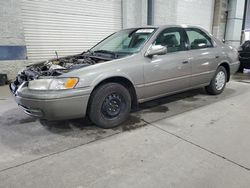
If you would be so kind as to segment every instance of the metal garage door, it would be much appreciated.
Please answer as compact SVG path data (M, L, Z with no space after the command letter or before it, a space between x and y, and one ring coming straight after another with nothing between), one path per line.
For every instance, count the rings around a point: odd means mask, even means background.
M121 0L45 0L21 0L22 15L27 51L28 59L33 60L40 60L55 57L55 51L57 51L59 57L67 55L79 53L88 49L104 37L122 28L121 17Z
M169 24L184 24L200 26L204 28L209 31L211 31L212 27L214 8L214 0L167 0L169 1L163 0L155 0L154 10L155 14L154 18L154 22L156 25Z

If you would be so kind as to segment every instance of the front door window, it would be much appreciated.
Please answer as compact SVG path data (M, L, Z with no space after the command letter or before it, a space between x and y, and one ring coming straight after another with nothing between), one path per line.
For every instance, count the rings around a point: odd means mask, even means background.
M185 40L183 36L183 30L180 28L168 28L166 29L160 33L154 43L154 45L159 45L166 46L167 48L168 53L181 51L185 50Z

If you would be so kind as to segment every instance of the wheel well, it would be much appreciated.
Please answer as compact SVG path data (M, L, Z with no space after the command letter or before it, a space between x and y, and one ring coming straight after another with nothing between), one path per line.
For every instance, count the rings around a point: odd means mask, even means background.
M108 83L118 83L122 85L126 88L127 88L130 94L132 103L132 108L136 108L138 104L136 92L134 87L131 81L126 78L122 77L110 77L112 78L108 78L102 81L97 85L95 87L93 91L92 92L97 88L102 85Z
M225 63L225 62L219 65L222 66L226 69L227 73L227 83L230 79L230 68L228 64L229 63Z

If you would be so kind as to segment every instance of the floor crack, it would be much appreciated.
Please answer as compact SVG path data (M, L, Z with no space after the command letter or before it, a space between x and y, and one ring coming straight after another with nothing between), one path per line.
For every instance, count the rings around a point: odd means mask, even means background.
M201 149L210 153L227 161L244 169L248 171L250 171L250 168L244 166L224 156L217 153L206 148L195 143L180 136L164 129L156 125L149 122L146 122L148 121L142 119L142 121L143 121L148 124L169 134L178 138L179 139L180 139L188 143Z
M110 135L94 140L88 141L90 142L80 144L66 149L55 152L39 157L22 163L6 168L0 170L0 174L4 172L5 171L16 168L22 166L23 166L30 163L41 160L42 159L50 157L55 155L60 154L67 151L75 149L79 147L93 143L98 141L103 140L105 139L116 135L121 133L123 132L117 132L115 133Z

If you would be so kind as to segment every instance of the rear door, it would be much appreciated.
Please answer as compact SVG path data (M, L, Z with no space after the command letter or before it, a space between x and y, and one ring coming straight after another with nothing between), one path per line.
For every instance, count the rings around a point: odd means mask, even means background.
M210 81L214 74L216 65L218 63L219 55L217 55L216 48L213 46L215 45L212 40L206 33L201 30L197 28L186 28L185 30L186 32L188 45L189 47L189 62L191 63L192 69L191 85L192 87L202 85L210 82Z

